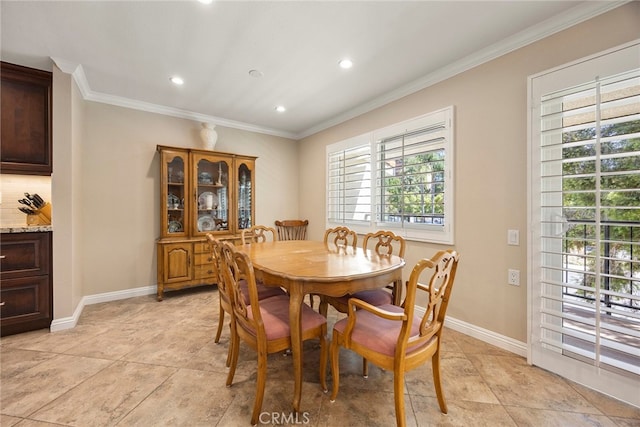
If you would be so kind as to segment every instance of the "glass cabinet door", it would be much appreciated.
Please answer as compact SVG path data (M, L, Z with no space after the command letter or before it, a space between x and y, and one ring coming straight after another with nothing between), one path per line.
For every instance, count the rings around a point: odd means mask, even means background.
M254 164L254 160L237 159L238 164L237 173L237 200L238 230L250 228L254 222L254 202L253 183L254 179L253 174Z
M203 235L209 232L229 233L230 227L229 221L231 217L229 199L229 175L231 158L227 158L197 153L193 156L194 164L194 174L192 182L194 183L196 202L195 200L196 212L193 225L193 235Z
M161 185L162 189L161 194L161 212L165 212L162 216L162 235L166 237L175 237L186 236L188 229L188 209L185 203L185 197L188 197L187 176L186 178L188 156L186 152L170 151L163 151L161 158Z

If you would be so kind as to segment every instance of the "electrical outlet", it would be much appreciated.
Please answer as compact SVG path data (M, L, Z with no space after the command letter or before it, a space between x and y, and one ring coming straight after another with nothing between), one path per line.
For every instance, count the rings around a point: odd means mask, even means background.
M520 285L520 270L510 269L508 271L508 284L516 286Z

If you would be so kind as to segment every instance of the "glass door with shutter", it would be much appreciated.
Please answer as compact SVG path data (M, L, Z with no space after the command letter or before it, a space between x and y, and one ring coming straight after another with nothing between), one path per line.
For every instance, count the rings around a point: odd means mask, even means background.
M532 116L531 170L532 174L532 249L531 336L531 362L564 375L585 367L584 376L600 376L603 380L600 390L614 394L609 388L619 388L622 394L640 386L640 67L609 75L597 74L582 83L549 91L533 90L535 110ZM570 379L585 383L579 376ZM615 373L615 378L603 372Z

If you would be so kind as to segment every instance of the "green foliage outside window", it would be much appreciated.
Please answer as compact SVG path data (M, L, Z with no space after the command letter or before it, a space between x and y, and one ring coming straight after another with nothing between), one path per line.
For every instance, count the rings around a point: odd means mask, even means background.
M640 267L640 172L640 137L632 137L640 133L640 120L602 126L600 138L609 139L601 143L601 155L605 157L600 162L600 192L596 191L596 179L593 175L597 173L596 154L596 128L589 128L563 133L563 213L572 226L565 236L565 252L573 264L582 263L584 271L582 285L595 288L595 249L593 245L598 232L601 242L600 251L603 265L598 269L603 272L600 287L624 294L638 294L640 283L632 279ZM605 304L616 303L633 307L637 311L640 307L636 300L605 294L602 298ZM599 231L592 224L596 217L596 197L600 197L601 226ZM594 300L595 292L582 291L581 296Z
M397 159L393 162L382 162L383 168L383 212L389 217L398 217L407 222L426 222L424 218L436 216L443 218L444 214L444 148L412 156L408 156L403 159Z

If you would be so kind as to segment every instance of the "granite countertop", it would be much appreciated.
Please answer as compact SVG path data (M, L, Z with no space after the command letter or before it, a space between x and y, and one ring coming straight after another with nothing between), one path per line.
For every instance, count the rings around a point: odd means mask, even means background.
M0 233L15 233L36 232L49 232L53 231L52 225L40 225L28 226L10 226L6 227L4 226L0 226Z

